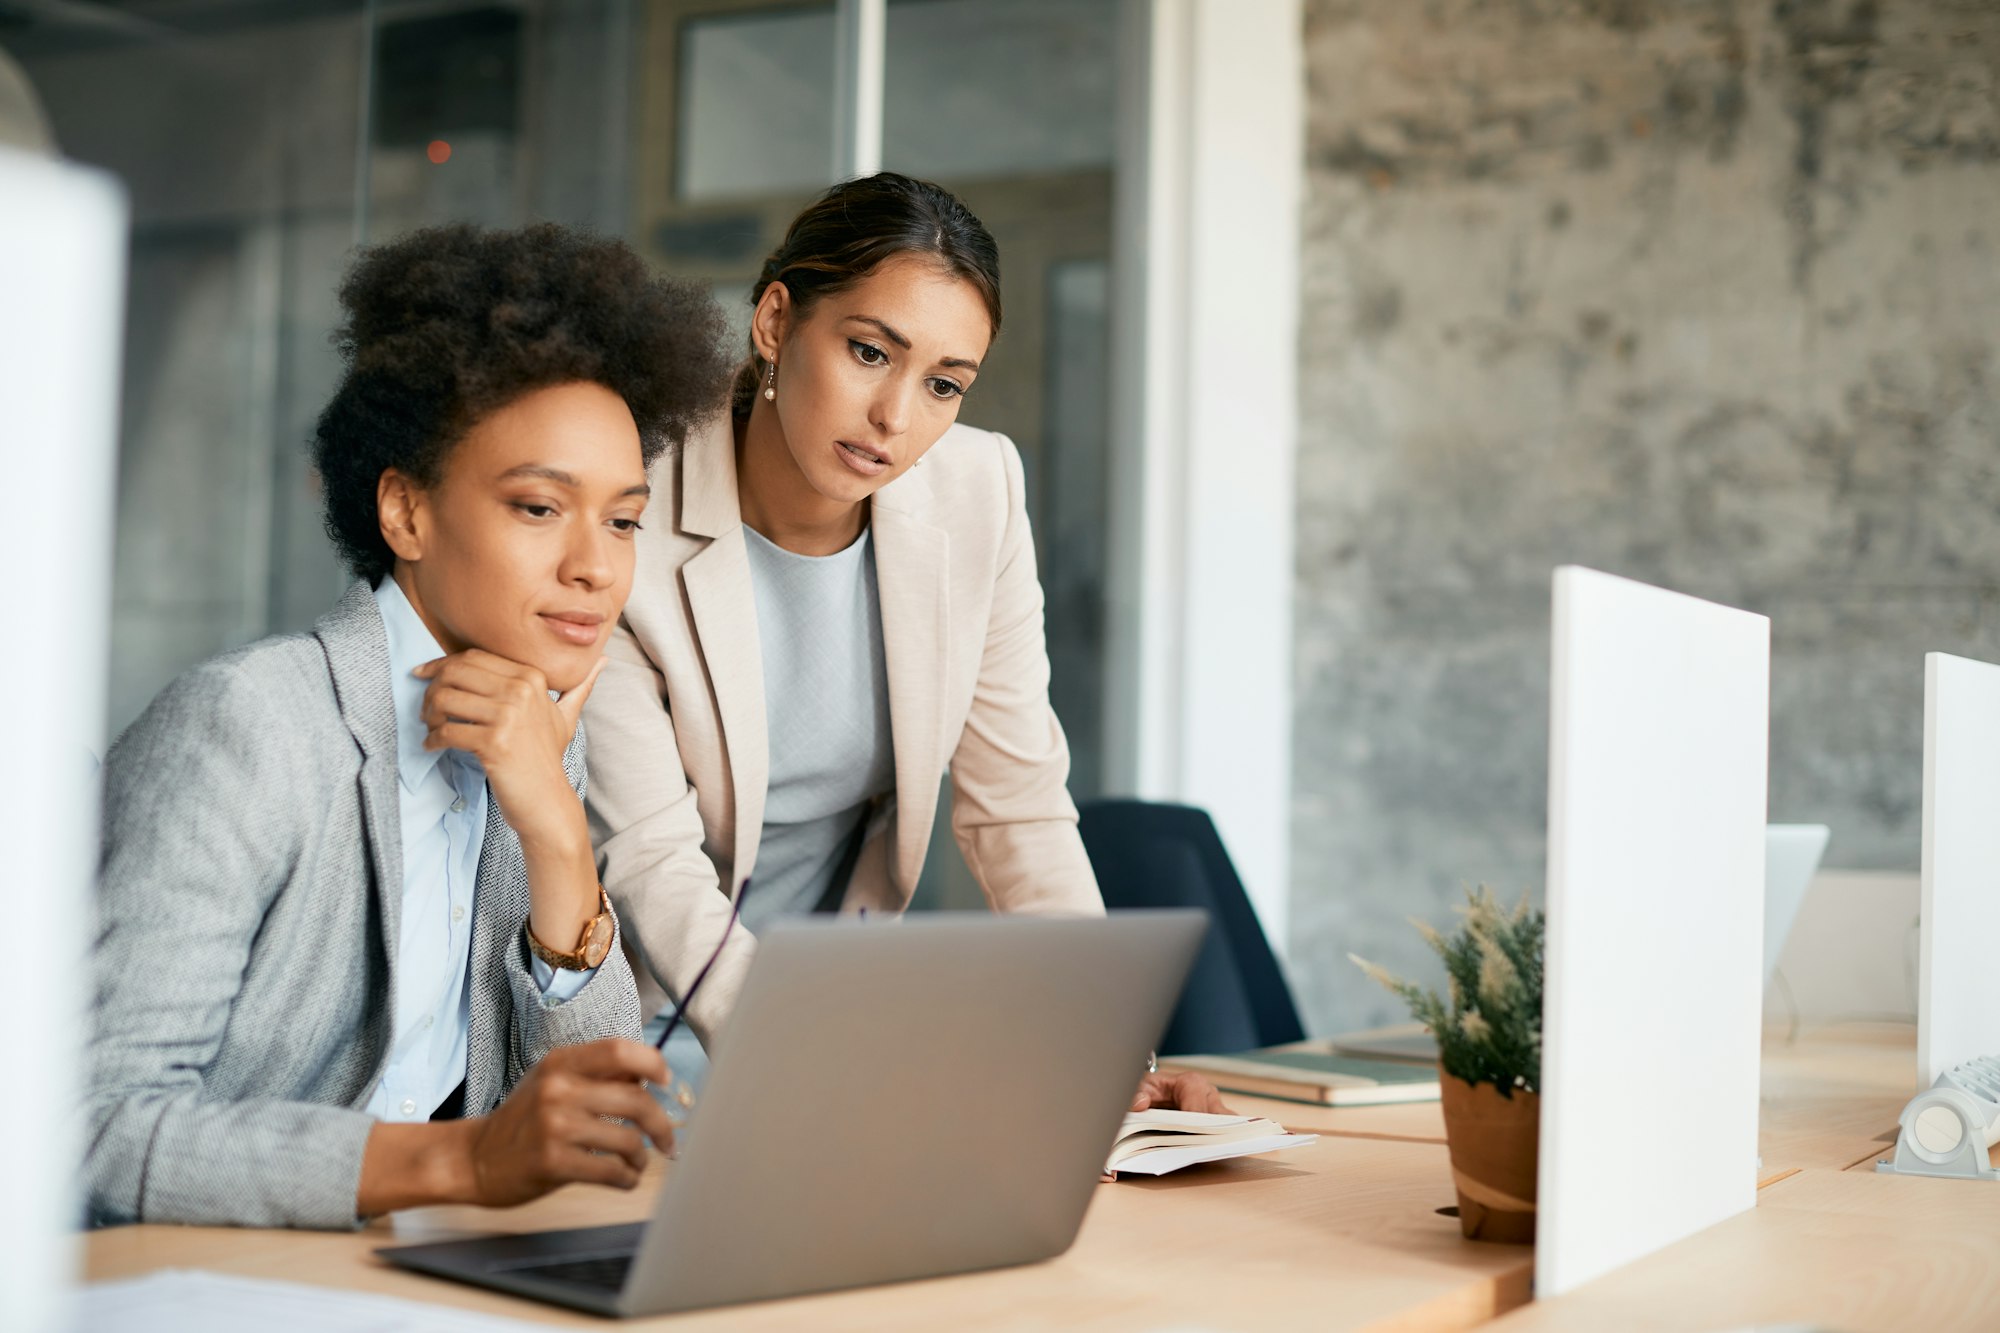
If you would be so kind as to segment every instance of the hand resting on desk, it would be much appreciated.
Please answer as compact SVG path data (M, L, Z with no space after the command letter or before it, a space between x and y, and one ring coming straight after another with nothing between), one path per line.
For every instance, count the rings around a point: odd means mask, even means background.
M1223 1102L1216 1087L1204 1076L1190 1071L1172 1072L1148 1072L1142 1079L1130 1108L1134 1112L1157 1108L1215 1114L1233 1114Z
M1231 1114L1214 1085L1202 1075L1190 1071L1172 1072L1159 1071L1144 1074L1129 1109L1134 1112L1157 1108L1218 1114ZM1100 1179L1108 1183L1116 1179L1115 1173L1104 1172Z

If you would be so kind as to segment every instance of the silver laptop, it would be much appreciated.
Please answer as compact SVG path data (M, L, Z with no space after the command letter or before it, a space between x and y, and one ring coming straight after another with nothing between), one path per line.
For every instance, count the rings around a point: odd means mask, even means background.
M1201 911L1155 911L1076 919L944 914L873 923L844 918L782 921L766 931L650 1222L382 1249L383 1258L407 1268L606 1315L649 1315L1033 1262L1059 1255L1072 1244L1150 1050L1165 1028L1206 925Z
M1767 825L1764 932L1764 984L1768 987L1775 976L1781 954L1827 846L1831 832L1827 825Z

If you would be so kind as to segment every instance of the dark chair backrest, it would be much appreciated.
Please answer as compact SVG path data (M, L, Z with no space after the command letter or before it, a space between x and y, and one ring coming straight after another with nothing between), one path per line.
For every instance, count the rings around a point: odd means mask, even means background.
M1108 909L1198 907L1208 910L1211 924L1159 1049L1160 1054L1225 1053L1302 1040L1304 1034L1291 993L1214 825L1207 812L1191 807L1131 800L1103 800L1080 806L1080 832Z

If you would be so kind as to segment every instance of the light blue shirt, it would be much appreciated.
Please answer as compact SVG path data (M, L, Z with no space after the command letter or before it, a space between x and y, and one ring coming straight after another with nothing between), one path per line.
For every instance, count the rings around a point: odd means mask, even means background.
M865 527L850 547L828 556L806 556L785 550L746 525L746 538L763 661L769 754L768 788L755 871L755 890L746 899L741 922L755 934L778 917L836 908L847 885L834 882L876 799L893 790L895 779L886 661L871 529Z
M374 592L386 632L396 722L403 877L392 1042L389 1063L365 1110L379 1119L398 1121L426 1121L465 1079L470 1015L468 979L476 881L489 798L482 765L474 755L458 750L427 751L421 709L429 683L410 674L417 666L445 655L394 579L385 577ZM574 998L595 971L556 970L531 955L534 976L547 1005Z

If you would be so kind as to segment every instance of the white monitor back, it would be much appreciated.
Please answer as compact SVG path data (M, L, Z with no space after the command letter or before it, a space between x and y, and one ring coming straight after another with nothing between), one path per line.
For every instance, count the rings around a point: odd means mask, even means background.
M1766 618L1595 572L1565 567L1555 574L1545 992L1536 1295L1555 1296L1755 1204L1768 716L1769 623Z
M1925 748L1918 999L1918 1075L1921 1087L1930 1087L1939 1074L1969 1059L2000 1054L2000 968L1993 959L2000 936L2000 666L1939 653L1926 654Z
M7 848L8 906L15 938L33 945L9 951L8 988L33 1011L7 1031L10 1094L0 1101L0 1174L8 1195L0 1214L0 1325L27 1333L67 1326L66 1295L78 1269L80 1106L85 1052L91 882L97 851L96 755L102 753L115 501L114 468L126 261L126 210L121 190L100 175L0 148L0 447L31 492L18 497L0 531L0 568L12 572L0 645L22 692L9 711L7 744L0 746L0 846Z
M1764 985L1768 988L1776 974L1783 949L1829 842L1830 830L1827 825L1769 825L1766 830L1766 865L1764 903Z

